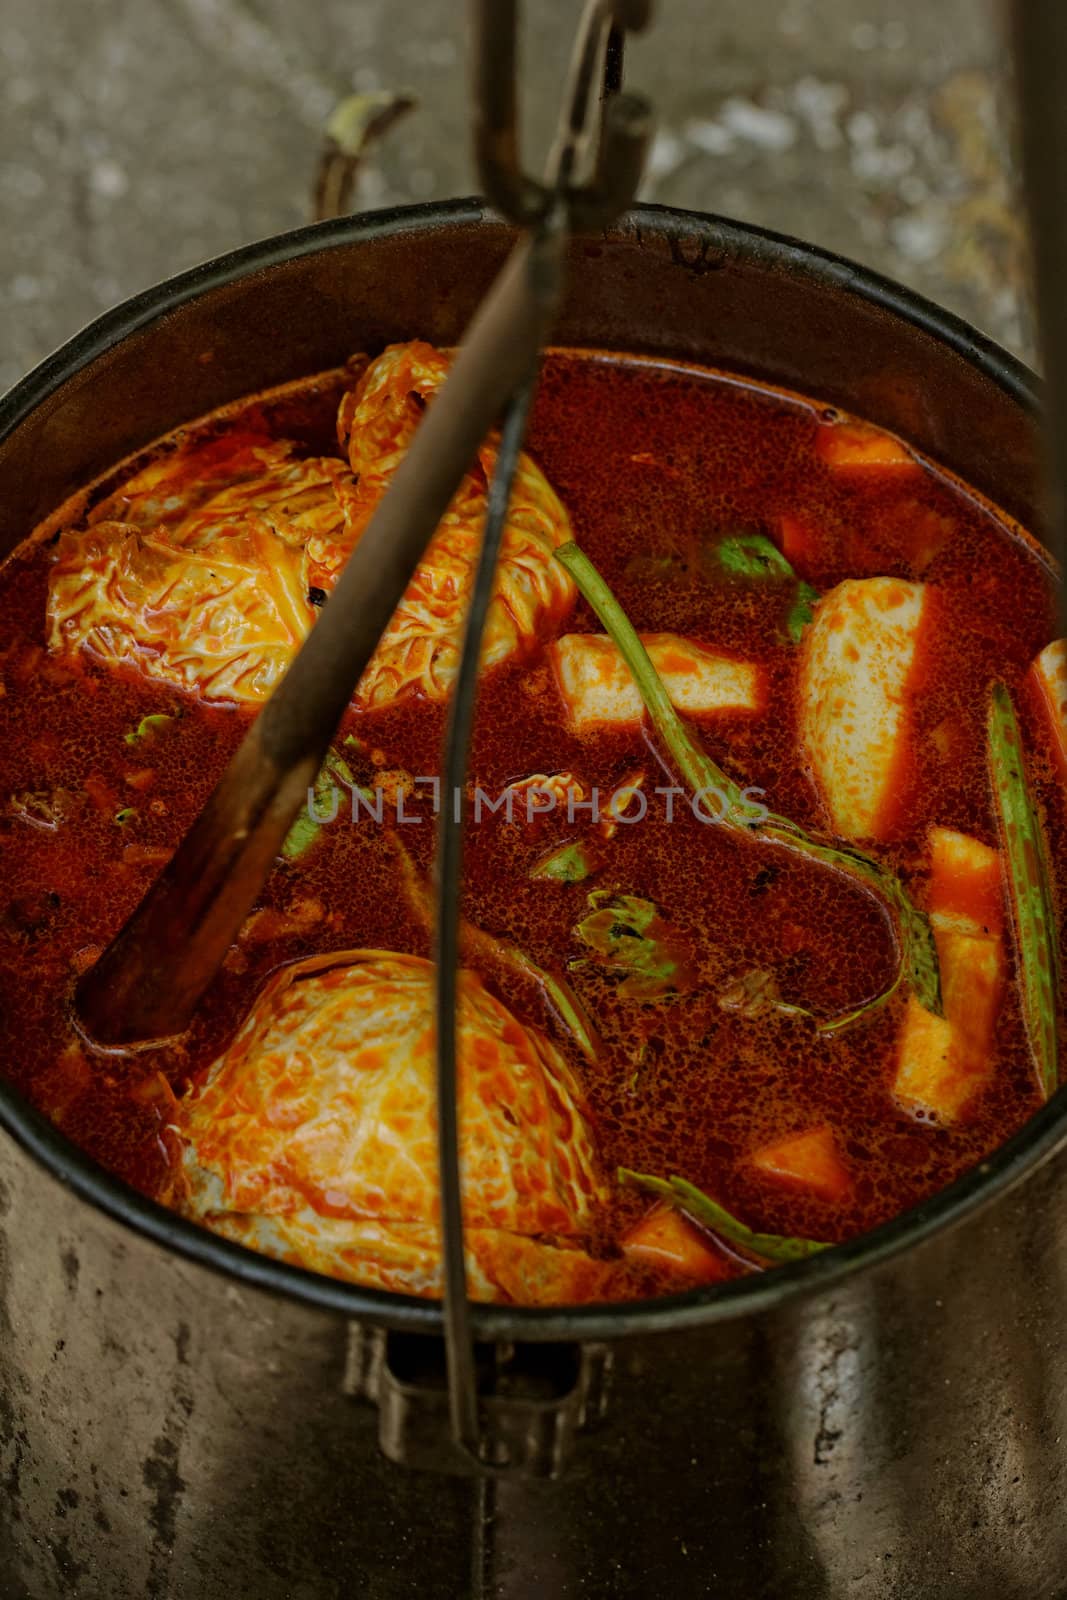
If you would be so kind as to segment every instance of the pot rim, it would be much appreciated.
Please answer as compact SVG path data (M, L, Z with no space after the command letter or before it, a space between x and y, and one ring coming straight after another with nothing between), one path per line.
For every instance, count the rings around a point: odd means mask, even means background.
M970 1171L932 1197L857 1238L797 1263L728 1283L645 1301L571 1307L472 1305L473 1333L481 1340L612 1339L632 1334L665 1333L774 1309L789 1300L833 1289L861 1268L874 1267L954 1226L1019 1182L1067 1141L1067 1085L1013 1136ZM212 1233L134 1191L89 1158L13 1088L0 1079L0 1125L28 1155L81 1199L166 1250L261 1289L372 1325L435 1336L443 1331L441 1302L377 1290L320 1275L258 1253ZM0 400L0 443L80 369L124 339L193 300L225 285L313 253L380 238L501 222L481 200L470 198L385 209L306 226L241 247L149 288L96 319L59 348ZM791 237L704 213L647 203L628 212L606 236L655 237L681 248L702 237L728 253L864 300L921 329L950 348L1031 413L1040 405L1040 380L1022 363L960 318L872 270Z

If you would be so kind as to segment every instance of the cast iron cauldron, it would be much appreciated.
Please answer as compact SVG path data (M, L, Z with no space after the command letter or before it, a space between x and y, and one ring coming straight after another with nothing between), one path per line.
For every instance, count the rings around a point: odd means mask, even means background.
M719 1600L1052 1600L1067 1595L1067 1103L1060 1094L1008 1146L935 1200L852 1244L765 1276L638 1307L476 1311L478 1338L511 1346L517 1399L501 1402L530 1470L489 1480L454 1473L441 1415L439 1306L340 1284L248 1253L125 1191L0 1084L0 1274L0 1591L7 1600L211 1600L255 1595L258 1600L421 1600L715 1596ZM0 549L8 550L72 491L152 437L240 395L339 364L350 352L417 335L453 343L505 255L511 234L475 201L391 212L303 229L191 272L126 304L65 346L0 404ZM690 357L793 387L897 430L1033 526L1036 477L1033 378L960 322L871 274L791 241L704 216L650 207L635 211L607 235L576 240L558 342Z

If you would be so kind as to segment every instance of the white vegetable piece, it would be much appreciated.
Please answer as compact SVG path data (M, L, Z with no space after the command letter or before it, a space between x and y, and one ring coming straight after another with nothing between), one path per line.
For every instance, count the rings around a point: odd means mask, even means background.
M803 640L799 682L800 726L802 748L836 834L847 839L881 838L891 821L895 789L907 740L908 689L925 602L924 585L880 577L842 582L820 600Z
M643 716L643 704L638 688L616 645L606 635L568 634L554 641L548 648L556 679L572 727L579 732L638 724ZM673 704L681 711L693 714L756 712L762 708L764 697L762 677L758 666L715 653L696 642L672 633L641 634L641 638Z

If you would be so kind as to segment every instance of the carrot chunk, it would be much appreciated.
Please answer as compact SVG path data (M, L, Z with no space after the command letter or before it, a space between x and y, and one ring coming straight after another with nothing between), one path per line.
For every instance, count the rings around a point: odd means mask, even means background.
M824 1124L757 1149L751 1156L752 1164L759 1170L790 1185L805 1189L821 1198L836 1201L844 1197L851 1186L851 1180L838 1154L832 1127Z
M778 543L782 553L795 569L803 569L805 563L810 560L815 552L817 544L817 535L810 526L793 515L785 514L780 518Z
M1002 937L1003 919L1002 865L1000 853L967 834L936 826L929 830L931 873L927 904L938 950L944 1017L925 1011L914 995L910 997L899 1041L893 1095L901 1109L946 1126L957 1120L993 1075L995 1027L1005 984L1006 968Z
M893 436L865 422L850 421L820 425L816 441L816 451L821 460L832 469L899 468L921 473L921 466L905 445Z
M629 1232L621 1242L624 1255L650 1265L669 1269L695 1282L714 1282L730 1276L725 1259L718 1254L697 1228L673 1207L663 1203L657 1203Z
M1003 875L999 852L966 834L935 825L929 831L931 870L928 905L936 928L952 928L975 935L998 935L1003 929Z
M142 792L146 791L154 786L156 779L156 774L154 768L141 768L124 773L124 780L130 786Z
M1005 983L1005 966L1001 939L948 931L935 934L941 970L945 1016L940 1018L924 1010L914 996L910 996L898 1050L898 1064L893 1086L894 1095L901 1108L945 1125L955 1122L992 1076L994 1030Z

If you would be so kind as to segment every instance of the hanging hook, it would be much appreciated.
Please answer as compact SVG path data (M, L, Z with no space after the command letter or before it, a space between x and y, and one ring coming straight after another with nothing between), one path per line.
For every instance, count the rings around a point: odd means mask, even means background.
M632 200L651 125L651 110L641 96L619 96L625 33L643 30L651 15L651 0L588 0L577 33L558 129L545 180L533 177L522 168L518 122L517 71L517 0L473 0L475 161L483 191L493 207L518 226L532 228L545 217L554 199L564 200L569 228L601 224ZM591 188L581 188L577 169L588 160L593 175ZM620 117L609 115L615 97L628 101ZM595 105L591 91L598 79L602 90Z

